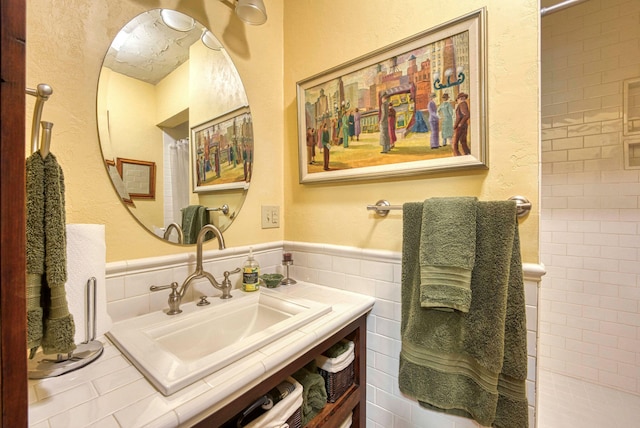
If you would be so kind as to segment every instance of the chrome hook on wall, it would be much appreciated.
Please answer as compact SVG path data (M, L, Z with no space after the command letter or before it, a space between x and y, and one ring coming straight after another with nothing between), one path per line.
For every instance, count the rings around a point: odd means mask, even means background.
M52 95L53 91L50 85L43 83L37 85L37 89L26 88L26 94L36 97L36 99L32 123L31 138L31 153L34 153L39 150L39 139L40 131L39 127L41 122L41 118L44 104L49 98ZM50 131L53 124L45 122L49 124L48 127L49 134L48 138L50 138ZM48 148L47 146L45 151L48 152ZM45 153L42 157L46 157Z

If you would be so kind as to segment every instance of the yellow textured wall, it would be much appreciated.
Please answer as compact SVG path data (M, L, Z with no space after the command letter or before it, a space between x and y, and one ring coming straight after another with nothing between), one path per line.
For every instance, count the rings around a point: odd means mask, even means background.
M190 70L190 78L192 82L199 82L199 85L191 85L189 94L190 116L193 127L247 105L247 100L241 78L233 67L224 50L217 51L206 48L202 43L193 44L190 50L191 65Z
M109 151L103 149L103 155L117 163L117 157L148 162L155 162L156 168L155 199L134 199L135 206L130 207L140 221L146 225L159 227L163 227L163 199L164 185L163 180L159 179L163 173L163 162L162 131L157 127L156 108L157 102L156 87L150 84L107 69L103 68L103 79L108 79L108 85L110 89L104 96L104 102L98 97L98 104L105 103L105 108L108 113L108 120L106 124L98 124L104 129L108 129L107 133L110 143L108 147Z
M283 71L282 2L267 2L269 21L264 25L255 27L242 24L225 4L217 1L184 0L180 1L160 0L70 0L63 2L44 0L30 0L27 4L27 83L31 88L42 82L51 84L54 94L44 106L43 120L53 121L52 152L56 154L65 172L67 223L100 223L106 225L107 261L114 261L194 251L194 247L180 247L163 242L139 226L121 203L113 190L104 167L99 145L96 118L96 94L98 78L105 52L120 28L140 12L157 7L173 8L189 14L211 29L225 45L243 80L252 110L256 139L253 183L259 189L250 189L242 210L232 226L225 234L227 245L232 246L282 240L283 229L260 229L260 205L282 205L283 95L282 79ZM28 97L27 102L27 128L29 133L34 98ZM207 243L207 248L217 248L217 243Z
M521 222L523 259L528 262L538 262L539 125L538 66L538 2L532 0L509 2L502 0L463 0L438 4L421 0L390 1L384 0L286 0L284 15L284 30L285 186L284 190L286 230L285 239L397 251L401 251L402 233L402 214L398 211L391 212L387 218L379 218L364 208L382 198L399 205L407 201L420 201L433 196L475 195L484 200L503 200L515 195L524 195L533 203L534 212ZM489 169L335 184L298 184L296 82L478 9L485 6L487 10L488 70L487 84Z
M539 149L538 90L538 1L506 2L502 0L460 0L435 9L434 3L415 0L391 2L387 0L264 0L270 17L264 26L243 25L223 3L216 1L178 0L69 0L63 3L37 0L27 2L27 82L31 87L42 81L51 84L55 93L45 106L44 120L54 121L52 151L58 155L67 179L67 222L106 224L108 261L112 261L194 251L162 242L140 227L116 197L103 166L97 136L95 110L97 81L104 52L119 29L140 11L156 7L177 8L211 28L226 47L242 78L253 113L256 146L253 182L241 213L225 234L228 246L245 245L284 239L399 251L401 247L401 215L398 211L381 220L365 210L365 206L385 197L393 204L446 195L476 195L483 199L505 199L519 193L531 199L535 211L521 223L524 261L538 261L538 153ZM297 144L296 82L484 6L488 9L488 136L490 169L341 184L298 185ZM282 205L283 229L260 229L260 205ZM33 101L27 100L28 122Z
M156 124L161 123L170 118L178 114L189 107L189 93L184 89L189 87L190 61L186 61L158 83L155 87L157 102L155 116L156 120Z

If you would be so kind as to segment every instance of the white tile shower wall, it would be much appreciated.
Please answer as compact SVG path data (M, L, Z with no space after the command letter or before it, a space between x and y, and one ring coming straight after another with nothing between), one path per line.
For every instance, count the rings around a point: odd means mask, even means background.
M640 2L625 0L591 0L582 4L544 18L542 22L542 176L541 259L548 271L540 293L540 368L587 380L636 394L640 393L640 176L639 170L624 170L623 158L623 80L640 76Z
M293 252L294 264L291 271L294 278L376 297L376 302L367 322L367 428L413 428L436 427L463 428L480 427L476 422L463 418L445 415L421 408L416 401L403 396L398 387L398 371L401 343L400 332L401 310L401 253L359 249L350 247L290 242L285 242L285 249ZM540 265L525 264L525 289L527 324L528 356L529 360L527 390L530 406L530 426L535 427L535 411L536 348L538 283L544 272Z
M400 310L401 255L395 252L368 250L349 247L291 242L276 242L253 246L254 254L264 272L282 272L281 260L283 247L293 253L294 263L289 271L292 278L376 297L376 302L367 322L367 428L422 428L426 427L453 428L478 428L478 424L468 419L445 415L423 409L413 400L403 396L398 389L397 380L400 346ZM195 262L193 255L178 255L113 263L107 264L107 290L108 310L114 322L167 307L167 292L150 293L149 286L155 284L167 284L173 281L181 282L194 268ZM528 355L529 359L527 389L530 406L530 426L535 427L534 420L536 366L537 286L544 272L541 266L527 264L525 268L525 289L527 324ZM248 247L240 247L221 251L213 250L204 252L205 269L221 279L224 270L232 270L242 265L248 253ZM206 283L198 282L186 300L193 300L194 294L219 295L219 292ZM239 282L237 277L235 283L239 288Z

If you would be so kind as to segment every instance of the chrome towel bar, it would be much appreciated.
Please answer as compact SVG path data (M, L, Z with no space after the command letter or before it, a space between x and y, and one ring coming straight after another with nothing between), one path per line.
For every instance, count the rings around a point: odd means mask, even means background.
M222 212L225 216L229 214L229 210L230 210L229 206L227 204L223 204L221 207L215 208L207 208L207 211L210 212L214 211L218 211Z
M402 205L392 205L386 200L378 200L375 205L367 205L367 210L375 211L376 214L381 217L384 217L388 215L390 210L402 210ZM532 205L528 199L522 196L514 196L508 199L516 201L517 213L517 217L524 217L531 211Z

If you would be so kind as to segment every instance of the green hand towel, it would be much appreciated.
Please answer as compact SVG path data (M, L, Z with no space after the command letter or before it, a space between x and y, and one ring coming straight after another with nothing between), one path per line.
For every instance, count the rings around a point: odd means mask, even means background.
M197 228L199 233L202 228L206 225L210 223L210 219L209 212L207 208L203 206L199 206L197 214ZM212 232L207 232L204 237L205 242L213 238L214 236Z
M40 300L41 296L42 276L44 272L44 162L38 151L27 158L26 163L26 277L27 335L27 348L35 351L41 343L43 331L43 313Z
M191 205L182 209L182 226L184 237L184 244L195 244L197 241L197 237L201 229L207 224L209 224L209 213L206 207L199 205ZM211 239L213 237L213 233L209 232L205 236L205 240Z
M198 222L197 218L200 205L190 205L182 209L182 227L184 238L183 244L192 244L196 243L197 234L200 229L197 224Z
M44 354L71 353L76 347L74 342L75 328L73 317L69 312L66 296L65 286L67 279L66 240L65 188L63 172L54 155L50 153L44 160L45 214L44 220L45 240L45 267L46 283L50 291L42 341L42 346Z
M422 230L420 244L421 290L421 307L445 310L456 310L468 312L471 302L471 273L475 262L476 238L476 209L477 197L455 197L453 198L432 198L425 201L422 216Z
M409 203L404 205L403 220L401 352L400 356L399 385L402 392L416 399L423 407L473 419L486 426L526 428L529 424L525 385L527 368L524 293L514 201L502 202L479 202L477 206L476 255L471 280L472 300L468 313L456 311L447 312L422 308L420 304L420 279L419 246L423 209L423 203Z
M302 368L291 376L303 386L302 423L303 427L323 409L327 402L327 395L324 378L318 373L313 362L307 366Z
M26 182L27 203L26 248L26 259L27 279L26 284L27 306L27 346L33 353L41 345L45 354L69 353L75 349L74 337L75 327L72 316L68 310L65 288L66 278L66 243L64 189L64 179L62 171L54 155L50 153L44 161L38 151L29 157L26 162L27 177Z

